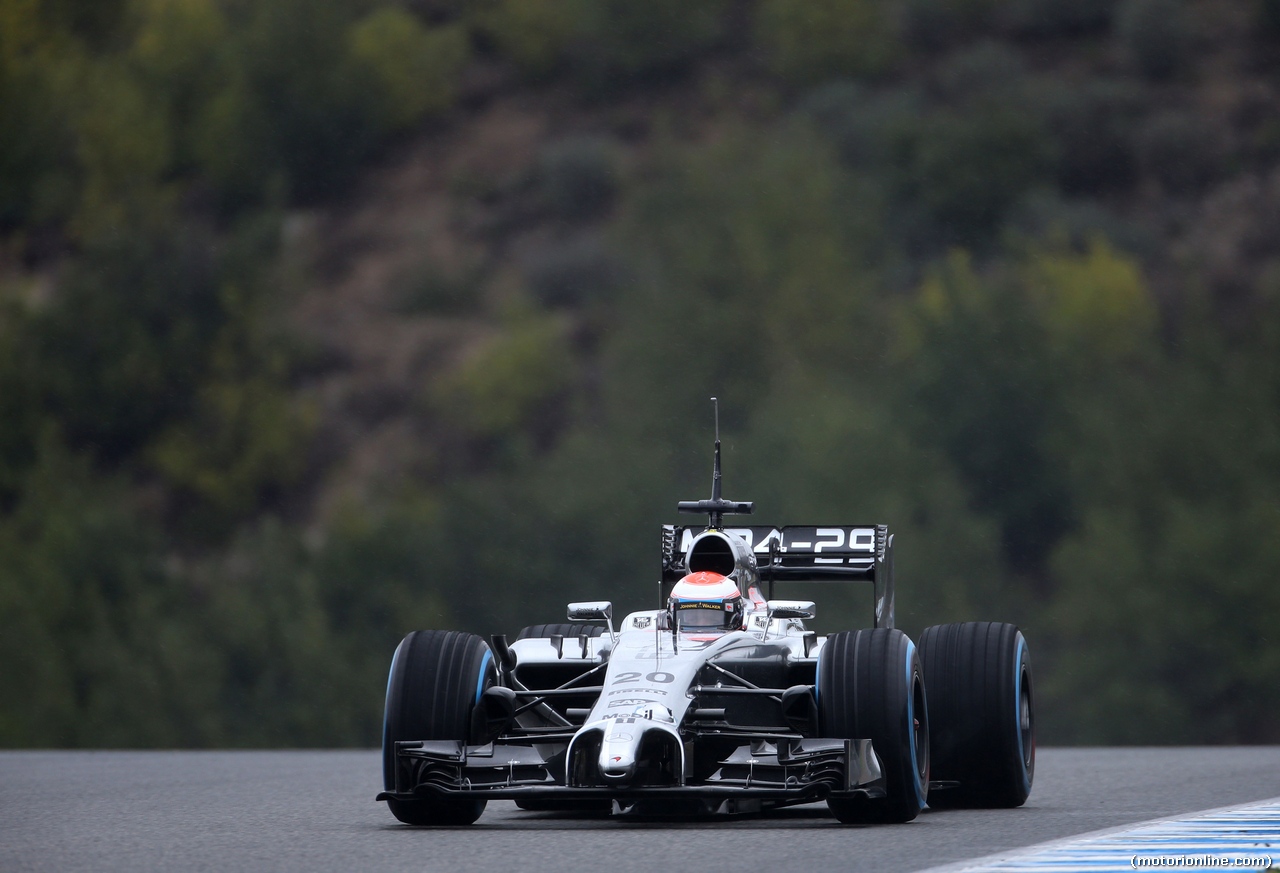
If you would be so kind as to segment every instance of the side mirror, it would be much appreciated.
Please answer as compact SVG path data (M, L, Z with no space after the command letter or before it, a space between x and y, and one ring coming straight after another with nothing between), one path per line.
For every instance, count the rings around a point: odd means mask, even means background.
M816 608L813 601L769 600L767 605L770 618L801 619L814 619L816 612Z
M568 604L567 618L571 621L577 622L594 621L610 621L612 617L612 605L610 601L591 601L589 602L576 602Z
M665 632L671 630L670 613L664 610L658 612L656 619L656 626L657 630Z

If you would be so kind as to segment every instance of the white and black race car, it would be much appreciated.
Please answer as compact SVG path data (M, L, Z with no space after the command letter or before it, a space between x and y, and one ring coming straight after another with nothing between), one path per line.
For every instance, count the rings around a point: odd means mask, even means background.
M428 629L406 635L393 656L386 697L383 742L384 799L397 819L412 825L458 825L476 822L489 799L511 799L524 810L586 810L659 816L748 812L824 800L839 822L909 822L925 807L1016 807L1028 799L1035 762L1032 677L1027 645L1016 626L990 621L928 627L917 645L894 625L893 538L884 525L723 527L723 515L751 513L753 505L720 498L720 440L716 437L712 499L679 503L680 511L708 514L707 527L663 526L661 609L629 613L615 628L609 601L568 604L569 623L528 626L515 640ZM794 581L870 582L875 592L872 627L820 636L804 627L815 611L813 602L771 599L775 584ZM668 596L668 592L715 591L716 597ZM742 594L733 603L718 595L731 588ZM711 579L717 584L702 590L689 585Z

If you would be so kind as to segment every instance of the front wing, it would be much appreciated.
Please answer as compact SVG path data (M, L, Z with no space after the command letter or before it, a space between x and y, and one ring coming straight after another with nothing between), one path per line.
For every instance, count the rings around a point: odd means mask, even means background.
M652 802L684 799L701 801L707 812L731 812L816 801L831 797L885 797L885 786L880 763L869 739L805 739L758 740L735 749L711 776L697 783L655 786L566 785L564 751L545 757L536 746L495 743L479 746L453 741L397 741L395 790L378 794L378 800L408 800L434 798L501 799L533 801L615 801L617 809L626 810Z

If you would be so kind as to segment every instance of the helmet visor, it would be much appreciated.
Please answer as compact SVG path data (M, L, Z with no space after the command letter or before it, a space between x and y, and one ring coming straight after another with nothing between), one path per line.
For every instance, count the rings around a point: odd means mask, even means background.
M733 622L734 612L722 601L683 601L676 601L674 611L678 628L685 630L695 630L699 631L728 629Z

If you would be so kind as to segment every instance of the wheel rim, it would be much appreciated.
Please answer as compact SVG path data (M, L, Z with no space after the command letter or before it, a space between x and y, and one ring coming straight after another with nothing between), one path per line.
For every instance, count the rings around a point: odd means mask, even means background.
M913 698L913 715L912 740L917 772L916 776L922 789L927 788L929 768L929 737L927 711L923 685L918 676L914 677L912 692Z
M1025 667L1021 673L1019 685L1019 725L1023 764L1024 768L1029 770L1034 759L1034 739L1030 687Z

